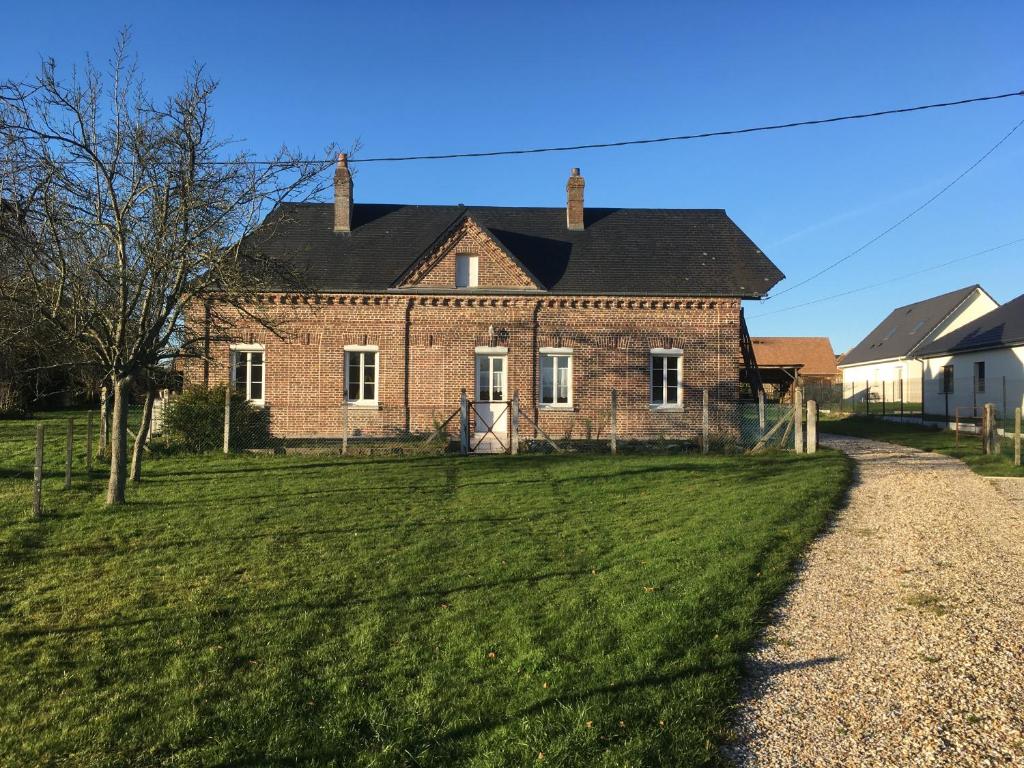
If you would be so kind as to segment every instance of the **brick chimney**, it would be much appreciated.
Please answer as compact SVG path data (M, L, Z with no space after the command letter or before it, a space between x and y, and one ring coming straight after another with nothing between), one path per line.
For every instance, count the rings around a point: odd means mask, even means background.
M567 229L581 232L584 228L584 189L585 183L584 179L580 174L580 168L572 168L571 173L566 185L567 199Z
M353 201L352 190L352 177L348 167L347 154L339 153L334 178L334 232L351 232L351 225Z

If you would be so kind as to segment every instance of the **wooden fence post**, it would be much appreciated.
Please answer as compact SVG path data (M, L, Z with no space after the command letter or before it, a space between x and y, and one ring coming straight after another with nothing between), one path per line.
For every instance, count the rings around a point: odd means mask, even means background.
M986 403L983 410L982 433L983 448L985 454L995 454L999 452L997 425L995 418L995 406L991 403Z
M1022 462L1021 450L1022 430L1022 407L1015 408L1014 433L1014 466L1021 466Z
M230 423L231 401L231 386L226 386L225 391L224 416L223 441L223 453L227 455L230 451Z
M618 400L617 391L614 387L611 391L610 414L610 451L613 456L617 453L617 406Z
M513 393L511 408L510 451L512 455L517 455L519 446L519 408L520 406L518 388Z
M87 478L91 480L93 475L93 440L94 418L94 413L91 409L88 413L86 436L86 466Z
M462 388L460 394L460 451L463 455L467 455L469 451L469 414L468 401L465 388Z
M709 390L704 387L702 401L702 453L707 454L709 451L710 416L709 411Z
M349 409L347 400L343 398L342 403L342 440L341 455L343 456L347 455L347 451L349 432Z
M803 403L802 388L796 387L793 394L794 402L793 418L794 438L794 449L796 453L804 453L803 414Z
M817 433L817 421L818 417L817 408L817 404L815 400L807 400L807 453L816 453L818 440Z
M45 428L43 423L39 422L36 428L36 438L33 483L33 517L40 518L43 512L42 501L42 488Z
M70 490L72 485L72 472L74 452L74 423L73 419L67 419L66 442L65 473L64 490Z
M765 432L766 426L765 399L764 391L758 391L758 412L760 436L763 437Z

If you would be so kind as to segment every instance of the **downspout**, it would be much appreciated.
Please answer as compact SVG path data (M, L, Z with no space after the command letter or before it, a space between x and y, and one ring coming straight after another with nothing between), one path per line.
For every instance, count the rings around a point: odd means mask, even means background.
M211 309L210 300L206 299L204 302L203 333L203 380L204 388L209 388L209 376L210 372L209 368L210 354L210 313ZM228 381L230 382L231 373L229 372Z
M538 300L535 305L533 312L531 379L531 398L533 405L534 439L539 439L538 427L539 425L539 405L537 371L539 352L539 315L543 301Z
M414 299L410 298L407 303L405 314L404 345L404 397L405 419L405 432L411 432L411 409L410 394L411 372L411 315L414 303Z

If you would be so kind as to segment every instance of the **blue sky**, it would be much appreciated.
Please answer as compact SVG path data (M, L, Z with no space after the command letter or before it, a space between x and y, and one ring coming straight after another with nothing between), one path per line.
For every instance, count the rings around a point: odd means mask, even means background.
M208 3L15 3L6 8L0 77L32 74L44 54L69 67L88 53L105 60L121 26L130 25L138 58L152 93L167 94L193 62L202 62L221 84L215 101L219 129L256 153L268 153L284 143L314 154L328 143L361 140L363 156L474 150L614 140L721 129L931 102L1024 89L1024 3L602 3ZM356 197L366 202L562 205L568 168L580 165L586 178L589 206L723 207L789 277L782 289L848 253L909 212L960 173L1024 117L1024 97L977 106L744 137L529 157L367 165L356 176ZM1024 292L1024 244L877 289L790 312L767 313L1024 237L1024 127L984 163L922 213L872 247L812 283L746 311L754 335L829 335L838 352L855 343L894 306L979 281L1000 302Z

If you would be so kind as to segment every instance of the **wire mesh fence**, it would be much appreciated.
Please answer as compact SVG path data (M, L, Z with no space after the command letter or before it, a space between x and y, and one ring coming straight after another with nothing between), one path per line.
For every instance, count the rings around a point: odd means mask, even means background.
M518 392L508 401L473 402L464 392L456 409L438 409L426 428L415 430L370 430L365 415L343 408L338 420L342 430L333 434L275 434L265 412L224 387L175 395L165 392L154 403L150 420L138 404L129 410L127 451L129 464L138 439L141 463L180 456L239 454L262 456L317 454L334 455L341 460L368 457L412 457L485 453L732 453L773 448L793 448L797 443L794 404L715 399L707 390L693 393L697 408L674 414L676 427L658 431L636 427L651 415L612 392L605 407L584 412L566 412L556 427L542 425L532 410L520 407ZM109 473L109 428L99 410L44 414L34 419L0 420L0 482L31 487L41 513L52 494L71 489L100 490Z
M334 412L314 411L272 419L267 409L256 407L237 394L220 387L165 396L155 405L151 439L162 452L288 454L317 453L353 457L491 453L661 451L740 452L762 444L778 443L783 432L772 432L766 443L763 439L785 412L792 417L792 404L753 402L716 397L708 390L695 390L681 397L681 402L694 404L658 411L649 404L626 400L613 390L605 403L586 408L539 409L522 405L517 391L507 400L473 400L463 389L455 408L440 406L396 426L385 418L378 407L353 406L341 401Z
M994 406L998 428L1009 432L1013 426L1015 409L1024 405L1024 378L1002 375L986 377L977 373L958 374L952 365L939 370L932 377L885 380L846 381L842 386L840 410L847 413L914 420L936 426L954 428L957 423L967 426L980 423L986 403Z

